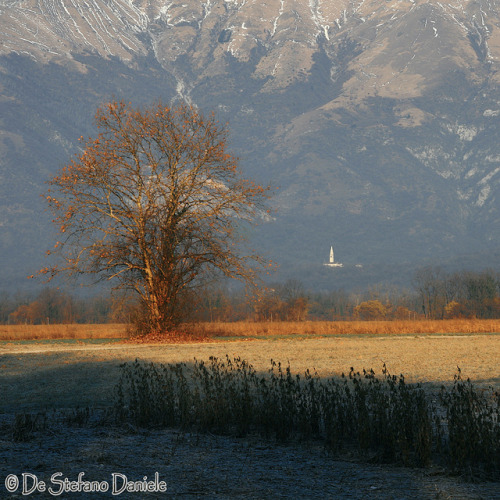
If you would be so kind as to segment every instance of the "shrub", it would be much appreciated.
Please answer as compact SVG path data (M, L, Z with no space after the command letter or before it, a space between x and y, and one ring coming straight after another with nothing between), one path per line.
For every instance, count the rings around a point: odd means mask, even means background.
M469 380L464 383L458 374L451 389L442 388L439 397L440 406L434 406L428 393L418 384L407 384L403 375L391 375L384 364L382 378L377 377L372 370L359 373L352 368L346 377L325 379L306 371L303 377L292 374L290 367L272 360L268 374L257 374L251 365L240 358L231 359L227 355L225 361L212 356L207 363L195 359L192 369L185 364L166 365L138 362L122 365L122 373L116 389L115 416L118 422L130 421L138 427L175 427L242 436L252 433L281 441L319 439L329 450L338 452L343 449L357 450L361 456L368 454L372 460L410 465L426 466L434 459L446 462L454 471L475 470L491 476L498 475L500 434L498 393L477 391Z
M480 391L475 389L470 379L464 381L459 370L454 379L454 384L450 390L442 387L440 394L440 399L445 411L445 416L442 420L442 425L446 427L446 438L442 440L441 445L444 452L448 458L449 465L456 471L465 470L480 469L488 474L500 471L500 393L490 390Z

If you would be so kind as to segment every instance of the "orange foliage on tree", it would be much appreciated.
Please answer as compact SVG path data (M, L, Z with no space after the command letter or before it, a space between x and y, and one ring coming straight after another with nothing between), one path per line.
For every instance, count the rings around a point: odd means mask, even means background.
M51 180L47 200L55 216L54 220L62 236L53 251L62 258L59 265L41 271L52 276L59 273L92 275L98 279L113 280L116 288L133 290L140 298L147 331L164 332L181 320L185 305L192 300L193 290L217 276L233 277L251 284L255 283L258 264L262 264L260 257L252 253L242 253L241 238L237 228L247 222L253 223L264 217L268 189L241 177L237 159L227 152L227 130L216 121L213 115L206 117L193 107L183 104L174 107L164 106L161 102L139 109L123 102L111 102L101 106L94 117L99 131L97 138L82 139L84 149Z
M378 300L371 300L363 302L354 308L354 316L356 319L367 320L382 320L386 318L390 311L390 306L388 307L383 304Z

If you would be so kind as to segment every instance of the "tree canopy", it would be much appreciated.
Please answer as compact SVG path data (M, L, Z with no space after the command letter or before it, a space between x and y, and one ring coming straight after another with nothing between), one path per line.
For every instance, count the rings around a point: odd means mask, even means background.
M41 271L51 277L59 273L92 275L99 280L112 280L115 288L133 290L140 298L148 330L163 332L182 319L183 304L191 300L193 290L216 276L233 277L248 283L255 283L257 266L264 261L256 254L242 251L240 228L243 223L255 223L265 216L268 189L242 177L237 159L227 151L228 128L219 124L213 114L206 117L196 108L183 104L171 107L158 102L148 107L138 108L123 102L110 102L98 108L95 119L99 132L96 138L81 139L84 148L50 182L47 199L62 237L54 250L61 258L59 264Z

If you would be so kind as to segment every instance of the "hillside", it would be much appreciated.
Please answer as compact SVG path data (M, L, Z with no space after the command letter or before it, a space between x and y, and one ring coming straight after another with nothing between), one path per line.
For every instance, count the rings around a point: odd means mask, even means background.
M16 287L43 262L43 253L50 243L50 221L39 195L44 192L44 183L76 150L78 136L92 134L92 116L98 103L113 96L144 104L160 97L166 102L184 99L207 111L214 110L221 121L230 123L232 151L239 156L246 174L277 188L274 199L275 217L248 235L251 243L282 265L276 279L293 277L317 288L364 286L384 282L408 284L413 268L430 263L461 267L496 266L500 246L499 199L500 145L499 137L500 97L500 0L450 1L307 0L228 1L92 0L0 0L0 250L3 265L0 278L5 288ZM326 270L322 265L332 244L344 268Z

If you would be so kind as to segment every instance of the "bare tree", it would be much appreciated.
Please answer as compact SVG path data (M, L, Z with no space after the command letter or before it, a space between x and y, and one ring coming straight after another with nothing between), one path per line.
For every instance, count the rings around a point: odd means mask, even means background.
M425 317L435 319L444 317L446 303L444 290L445 274L441 268L428 266L415 271L413 278L413 285L419 294L421 303L422 311Z
M242 253L240 233L236 230L245 222L257 222L264 214L267 189L241 177L236 158L227 152L227 130L216 121L213 115L205 117L196 109L184 104L174 107L165 106L160 102L139 110L123 102L111 102L98 108L95 118L99 133L96 139L83 140L83 150L51 180L47 198L63 238L55 246L62 259L59 265L41 270L52 277L59 272L90 275L98 279L113 280L115 288L130 289L137 293L146 315L148 331L164 332L182 319L183 304L191 300L191 292L202 283L218 275L235 278L251 284L256 281L256 264L263 263L258 255Z

